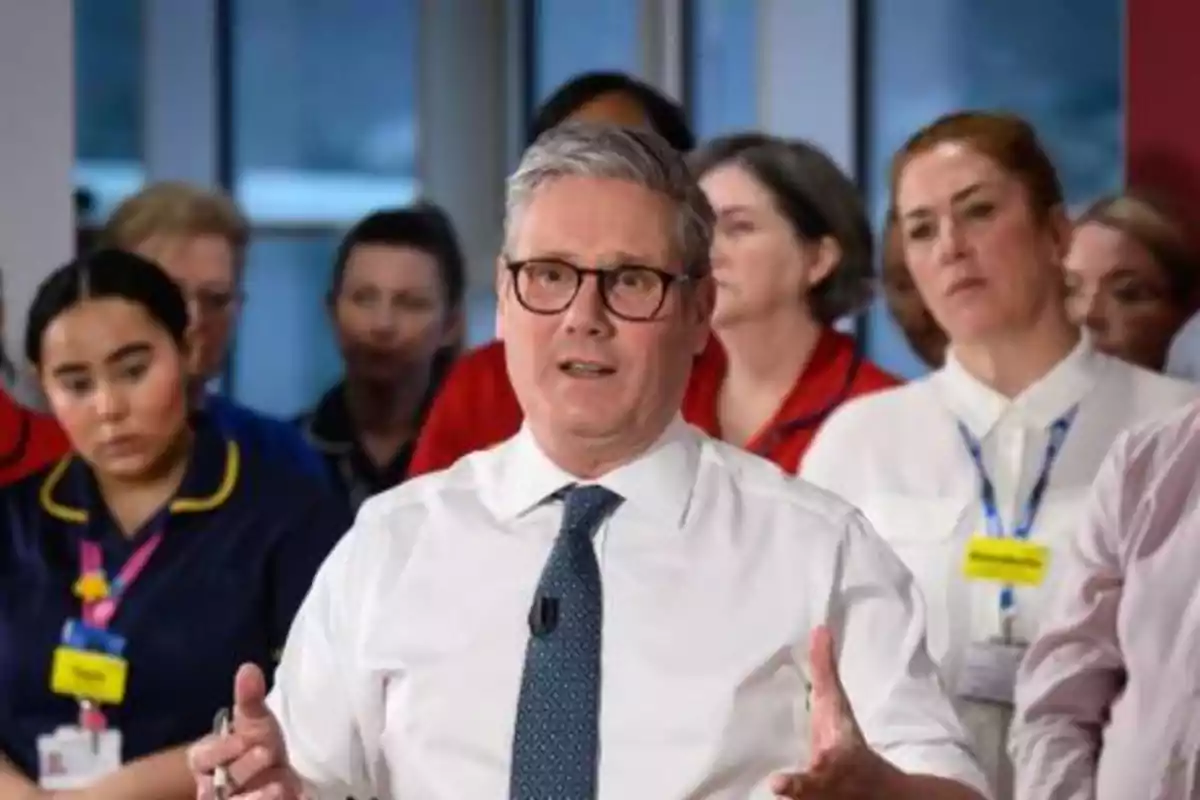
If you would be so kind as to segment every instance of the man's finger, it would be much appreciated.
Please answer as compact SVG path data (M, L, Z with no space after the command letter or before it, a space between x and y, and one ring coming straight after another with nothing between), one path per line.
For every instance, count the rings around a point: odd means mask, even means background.
M277 763L277 755L270 752L266 747L256 746L251 748L236 760L228 765L228 775L234 786L239 791L245 791L265 784L270 782L269 776L273 773Z
M805 773L800 772L796 773L785 773L774 776L771 782L771 789L777 798L785 798L789 800L803 800L816 797L815 792L820 788L812 777Z
M233 762L245 755L250 748L248 743L241 737L234 735L221 736L210 735L191 746L187 752L188 770L194 774L205 775L211 774L217 768Z
M253 664L243 664L236 673L234 684L233 724L235 729L241 724L252 723L270 718L270 713L266 705L266 680L260 668Z
M298 787L294 785L294 778L286 769L277 767L264 772L248 785L235 787L234 800L292 800L298 796Z

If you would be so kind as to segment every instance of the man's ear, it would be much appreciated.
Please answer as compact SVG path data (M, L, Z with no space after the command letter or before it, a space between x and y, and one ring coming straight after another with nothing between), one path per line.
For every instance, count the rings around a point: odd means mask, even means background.
M512 278L511 272L507 269L507 264L502 255L496 258L496 270L495 281L497 304L495 323L495 337L502 341L504 337L504 319L506 315L512 292L508 291L510 282Z

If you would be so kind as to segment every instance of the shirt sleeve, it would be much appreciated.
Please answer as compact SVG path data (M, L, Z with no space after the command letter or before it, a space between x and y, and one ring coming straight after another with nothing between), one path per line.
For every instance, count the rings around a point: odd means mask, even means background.
M860 513L854 511L846 526L828 622L838 647L839 672L860 728L871 747L903 772L951 779L974 789L985 797L991 796L987 780L971 753L969 738L940 679L926 645L926 621L924 605L911 574Z
M285 645L268 703L281 727L286 744L289 763L304 782L313 800L343 800L347 797L389 799L380 748L380 735L383 725L383 687L362 664L361 645L362 619L374 612L370 599L380 554L369 551L382 540L383 522L372 512L373 500L366 502L351 530L344 536L321 567L296 616Z
M1095 772L1105 718L1124 681L1124 662L1117 638L1117 619L1124 581L1119 548L1123 499L1129 492L1126 482L1128 435L1123 435L1115 444L1096 478L1081 529L1063 556L1061 577L1057 593L1023 662L1016 687L1016 711L1008 745L1015 769L1017 795L1025 800L1091 800L1095 795Z

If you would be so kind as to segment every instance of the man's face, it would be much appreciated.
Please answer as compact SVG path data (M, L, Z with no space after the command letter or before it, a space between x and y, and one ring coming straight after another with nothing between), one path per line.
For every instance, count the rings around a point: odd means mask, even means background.
M563 177L539 187L510 232L506 257L498 264L499 332L505 342L510 379L532 430L547 454L580 470L615 466L641 453L657 439L679 409L694 355L704 347L714 295L710 278L670 281L659 312L650 321L630 321L617 316L605 305L595 276L586 276L569 307L555 314L535 314L519 302L508 263L551 260L582 268L609 270L632 265L654 268L678 277L685 273L676 249L677 209L669 198L631 182L605 178Z
M194 381L204 382L216 376L224 361L237 315L238 301L237 270L234 251L229 241L219 235L203 235L191 237L162 235L149 238L135 248L134 252L158 264L178 283L188 303L190 353L189 374Z

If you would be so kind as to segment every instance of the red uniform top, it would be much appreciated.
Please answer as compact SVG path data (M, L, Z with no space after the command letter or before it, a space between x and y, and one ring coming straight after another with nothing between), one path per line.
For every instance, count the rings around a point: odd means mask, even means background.
M70 449L69 443L57 423L53 418L28 409L18 404L4 392L0 390L0 486L7 485L43 468L63 457Z
M746 443L746 449L770 460L793 475L797 472L804 454L824 420L841 404L852 398L897 386L901 381L862 357L851 338L828 327L822 334L806 366L772 418ZM720 427L717 416L719 391L725 376L727 364L723 348L717 347L711 356L696 362L683 403L683 417L695 425L720 438Z
M524 417L507 376L503 343L497 340L465 354L450 371L421 429L408 473L410 477L446 468L466 454L495 445L517 434ZM794 473L817 427L836 406L852 397L897 385L899 381L857 355L852 340L841 334L830 330L821 337L811 359L777 414L751 442L749 448ZM717 397L727 367L724 351L714 336L696 360L682 406L684 419L718 438Z

